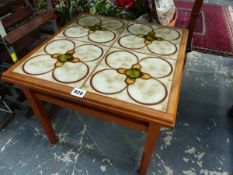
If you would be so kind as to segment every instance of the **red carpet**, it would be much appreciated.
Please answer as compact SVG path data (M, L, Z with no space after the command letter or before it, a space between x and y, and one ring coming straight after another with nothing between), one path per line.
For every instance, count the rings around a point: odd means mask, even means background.
M193 38L193 49L196 50L222 55L233 56L233 19L231 18L229 8L221 6L208 4L203 4L202 9L197 21L195 31ZM190 14L193 3L182 1L176 1L176 5L178 9L178 17L176 25L182 27L186 26L189 19Z

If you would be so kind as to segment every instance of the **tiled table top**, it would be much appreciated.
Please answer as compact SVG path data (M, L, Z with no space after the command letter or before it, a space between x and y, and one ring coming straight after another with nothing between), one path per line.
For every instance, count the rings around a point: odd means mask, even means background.
M141 105L161 111L166 111L167 107L177 59L182 35L182 29L174 29L153 25L149 25L114 19L83 14L77 18L78 19L59 33L51 40L35 52L17 67L14 70L14 72L28 76L72 87L76 87L94 93L135 104Z

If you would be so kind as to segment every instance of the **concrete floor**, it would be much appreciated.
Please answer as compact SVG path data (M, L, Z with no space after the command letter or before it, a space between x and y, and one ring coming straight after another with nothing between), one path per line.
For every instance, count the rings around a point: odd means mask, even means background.
M14 120L4 129L0 133L0 175L67 175L98 175L102 174L111 175L136 175L141 155L143 142L145 137L143 133L124 127L93 118L81 113L60 109L57 116L53 119L54 126L60 138L60 143L56 145L49 144L47 139L36 119L27 119L21 116L16 116ZM160 139L155 149L155 152L147 175L233 175L233 119L227 118L227 111L233 103L233 58L218 56L193 51L187 55L187 63L185 68L176 125L174 129L162 128ZM211 0L212 3L220 2L226 4L233 5L233 0L217 1Z

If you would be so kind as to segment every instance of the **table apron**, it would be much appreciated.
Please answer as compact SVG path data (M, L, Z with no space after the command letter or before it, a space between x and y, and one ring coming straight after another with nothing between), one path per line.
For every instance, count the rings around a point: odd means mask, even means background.
M147 132L150 122L147 122L136 119L129 117L117 114L113 112L111 112L97 108L80 103L75 103L74 101L70 101L66 99L62 99L46 94L39 93L34 91L33 93L36 98L42 101L50 103L58 106L77 111L82 112L101 119L112 122L129 127L138 130Z

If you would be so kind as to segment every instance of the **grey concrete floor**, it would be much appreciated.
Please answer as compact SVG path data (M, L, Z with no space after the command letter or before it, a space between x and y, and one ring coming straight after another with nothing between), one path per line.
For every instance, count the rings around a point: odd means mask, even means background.
M124 127L93 118L84 114L63 109L59 109L56 116L53 120L53 124L60 138L60 143L56 145L49 144L47 139L38 123L34 118L30 119L20 116L16 116L12 122L0 132L0 175L67 175L136 175L142 151L142 147L145 136L143 133ZM228 110L233 103L233 58L201 53L193 51L187 55L187 61L184 73L176 125L174 129L162 128L160 138L155 150L148 173L150 175L233 175L233 120L227 117ZM215 1L210 1L232 5L232 1Z

